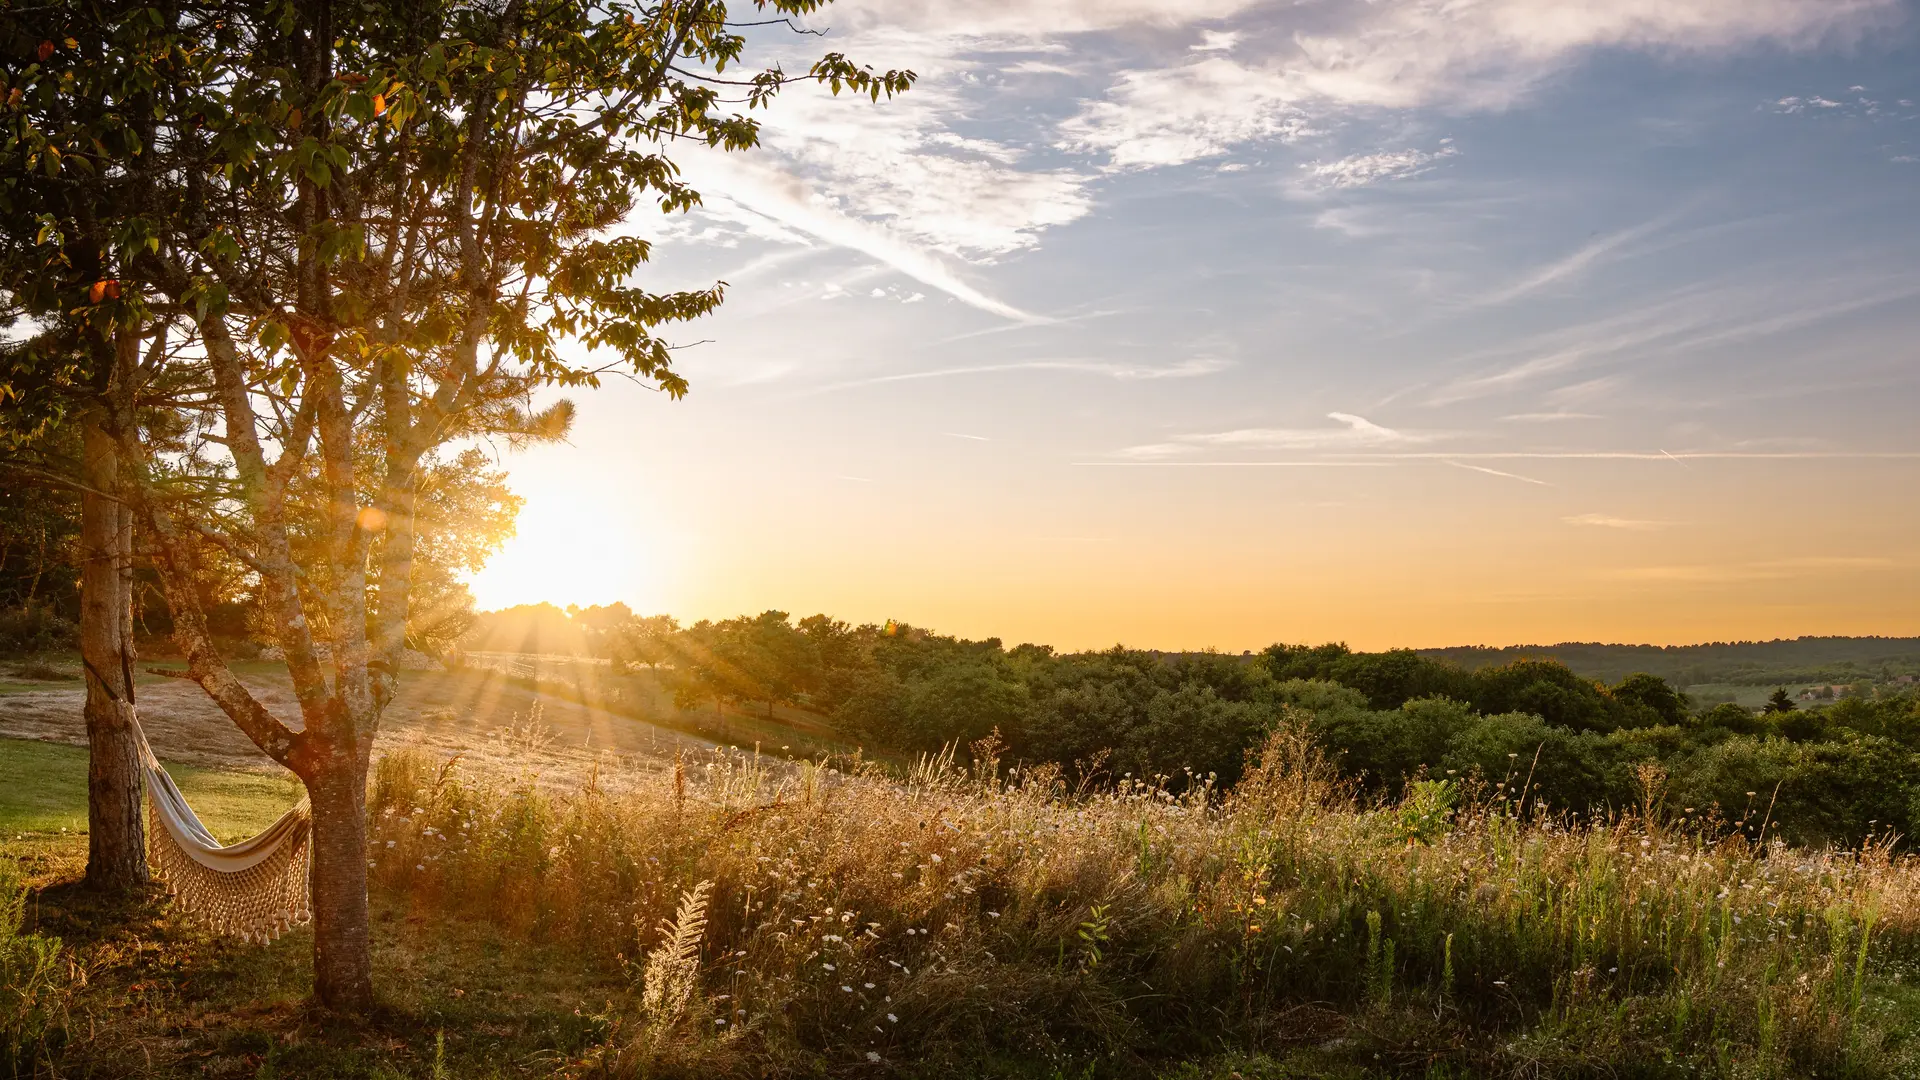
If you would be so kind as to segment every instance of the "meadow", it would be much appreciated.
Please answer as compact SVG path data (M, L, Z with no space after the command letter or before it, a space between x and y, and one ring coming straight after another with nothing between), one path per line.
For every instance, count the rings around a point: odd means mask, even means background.
M602 755L563 790L547 778L404 749L382 759L370 793L382 1013L359 1029L323 1024L303 1005L304 933L263 948L214 941L178 922L156 898L110 913L70 891L43 891L23 914L28 930L65 936L41 1031L24 1042L52 1075L379 1076L1473 1077L1509 1076L1908 1077L1920 1072L1920 997L1911 982L1920 941L1920 866L1880 844L1826 852L1787 848L1755 821L1703 821L1663 802L1658 769L1643 772L1641 806L1589 821L1534 804L1523 769L1489 781L1418 780L1398 802L1365 798L1330 766L1297 712L1268 738L1233 791L1181 776L1070 785L1059 768L1010 766L986 743L966 758L930 755L903 773L853 756L796 764L727 751L686 756L664 771Z

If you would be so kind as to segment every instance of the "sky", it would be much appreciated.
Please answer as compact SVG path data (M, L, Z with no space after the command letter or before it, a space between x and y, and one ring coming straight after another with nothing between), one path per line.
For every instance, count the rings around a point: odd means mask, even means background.
M728 286L719 315L666 330L693 391L682 401L621 381L582 395L569 443L500 455L525 503L517 535L472 582L479 604L614 602L691 621L773 609L1079 648L1257 649L1273 642L1344 640L1359 648L1604 640L1670 644L1820 634L1920 634L1920 2L1903 0L842 0L808 23L826 37L765 36L757 57L797 68L825 49L920 75L911 93L879 103L794 89L763 115L763 147L745 154L682 153L704 208L631 225L656 242L648 287Z

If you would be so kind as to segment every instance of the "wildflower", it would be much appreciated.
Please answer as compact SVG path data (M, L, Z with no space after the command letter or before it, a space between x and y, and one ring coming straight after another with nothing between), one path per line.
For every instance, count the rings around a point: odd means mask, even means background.
M886 1016L889 1022L896 1023L898 1022L898 1016L892 1013L888 1013Z
M881 1055L875 1051L868 1051L866 1055L868 1062L878 1063L882 1060Z

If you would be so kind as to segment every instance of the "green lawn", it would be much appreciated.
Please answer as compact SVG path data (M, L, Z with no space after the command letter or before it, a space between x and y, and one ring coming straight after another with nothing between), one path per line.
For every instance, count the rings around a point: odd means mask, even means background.
M87 752L80 748L29 740L0 738L0 842L25 840L32 834L45 838L65 832L70 836L84 835L87 823ZM168 770L205 824L223 841L231 842L257 833L299 799L298 783L290 776L219 770L169 764Z

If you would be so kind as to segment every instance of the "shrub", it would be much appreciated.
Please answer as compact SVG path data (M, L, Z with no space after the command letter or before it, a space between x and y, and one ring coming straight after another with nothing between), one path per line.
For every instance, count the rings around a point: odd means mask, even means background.
M77 626L45 605L31 604L26 606L0 610L0 654L26 655L76 647L77 639Z

